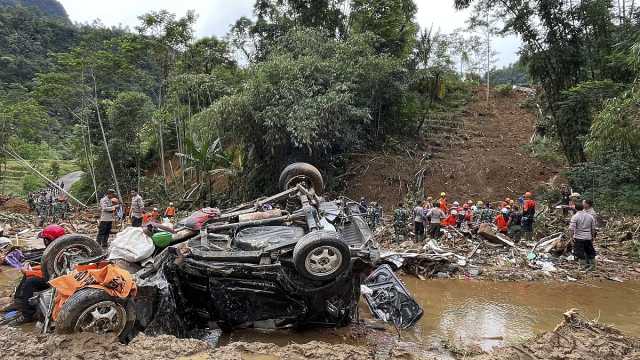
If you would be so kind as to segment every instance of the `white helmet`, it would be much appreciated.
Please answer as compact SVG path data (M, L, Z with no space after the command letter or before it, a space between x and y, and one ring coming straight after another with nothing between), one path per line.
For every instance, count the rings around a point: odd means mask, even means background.
M451 210L451 215L458 215L458 214L457 210L453 209L455 210Z
M455 206L459 206L459 202L458 201L454 201L453 204Z

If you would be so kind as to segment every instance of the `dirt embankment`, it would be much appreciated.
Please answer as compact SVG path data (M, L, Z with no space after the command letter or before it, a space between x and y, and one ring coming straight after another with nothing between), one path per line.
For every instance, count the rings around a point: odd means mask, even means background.
M467 199L496 201L532 190L559 173L560 169L535 159L525 148L533 134L536 116L521 105L528 99L524 93L514 93L506 96L492 94L490 111L487 111L484 89L478 89L462 114L435 121L434 125L425 129L426 137L421 144L406 144L406 150L383 153L360 154L353 156L348 173L352 175L349 179L348 194L354 197L364 196L371 201L379 200L388 208L393 206L405 196L409 184L414 183L419 170L425 169L424 188L426 194L434 197L443 191L449 193L449 199L462 201Z

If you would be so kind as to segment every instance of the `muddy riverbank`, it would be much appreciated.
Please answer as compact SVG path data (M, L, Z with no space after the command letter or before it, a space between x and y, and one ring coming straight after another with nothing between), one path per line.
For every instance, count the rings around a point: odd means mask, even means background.
M423 344L394 340L388 344L372 343L367 345L331 344L314 340L303 344L292 343L282 346L258 342L235 342L219 348L211 348L203 341L192 339L178 339L172 336L151 337L140 335L127 345L120 344L113 338L91 334L57 335L38 335L24 330L0 327L0 351L5 359L129 359L137 360L162 359L253 359L257 360L286 359L324 359L331 360L354 359L476 359L480 360L535 359L637 359L640 355L640 340L636 337L629 336L610 326L587 320L576 312L571 311L564 313L564 320L552 330L508 346L487 351L472 347L459 347L449 346L447 350Z

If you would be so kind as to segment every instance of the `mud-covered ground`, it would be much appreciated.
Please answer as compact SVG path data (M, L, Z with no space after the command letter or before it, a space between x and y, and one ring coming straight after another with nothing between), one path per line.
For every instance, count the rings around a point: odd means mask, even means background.
M506 360L533 359L640 359L640 339L626 336L613 327L586 320L577 313L570 311L565 314L565 319L553 330L517 344L487 352L481 352L477 348L453 349L449 352L443 352L440 348L406 342L391 340L380 342L373 336L368 346L357 346L345 344L330 344L318 341L282 346L257 342L237 342L218 348L211 348L203 341L192 339L178 339L172 336L151 337L140 335L127 345L120 344L113 338L91 334L59 335L38 335L32 332L6 327L0 327L0 353L3 359L126 359L139 360L184 358L191 359L331 359L440 359L444 358L485 360L492 359Z

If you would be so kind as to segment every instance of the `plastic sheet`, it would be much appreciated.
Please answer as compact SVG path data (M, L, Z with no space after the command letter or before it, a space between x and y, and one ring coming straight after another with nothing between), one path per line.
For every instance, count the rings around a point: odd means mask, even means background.
M140 262L148 258L153 254L155 247L151 238L145 234L142 228L134 227L129 227L117 234L116 237L110 246L108 260L121 259L133 263Z

